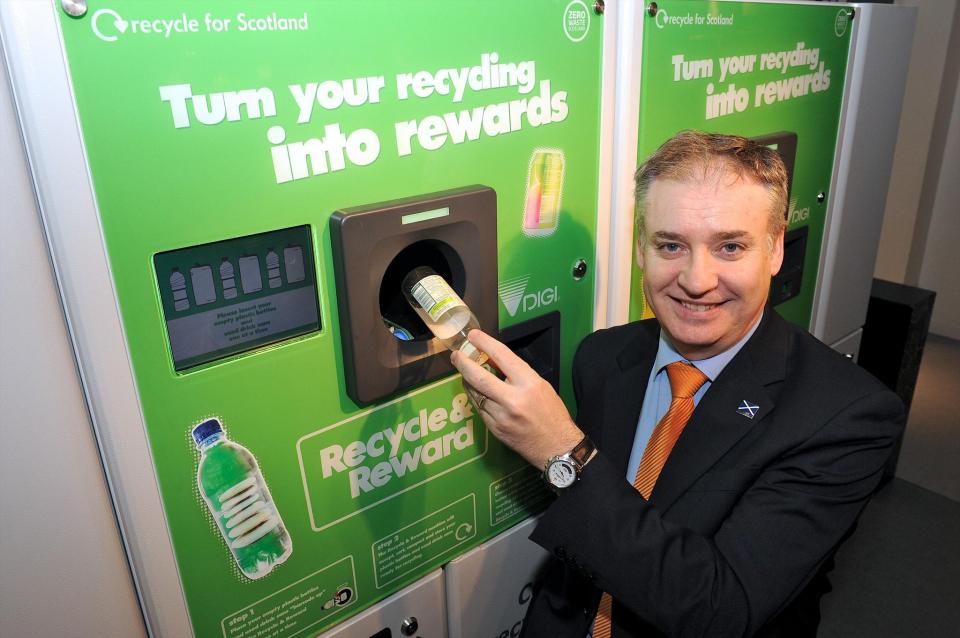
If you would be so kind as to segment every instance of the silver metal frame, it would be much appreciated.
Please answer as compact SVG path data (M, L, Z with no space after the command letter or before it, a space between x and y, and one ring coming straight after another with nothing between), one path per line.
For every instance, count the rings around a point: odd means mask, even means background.
M809 331L826 343L834 343L855 333L865 322L898 129L909 58L903 51L909 51L916 18L916 8L871 4L853 4L856 11L845 84L837 146L819 267Z
M623 41L620 33L623 15L632 11L632 3L623 4L611 0L606 6L602 21L603 29L600 136L595 252L592 266L594 270L594 305L593 328L597 329L606 326L612 268L608 258L614 236L611 232L615 209L614 185L617 181L616 168L619 164L615 155L618 125L616 118L619 106L616 100L616 92L619 80L618 73L619 43Z
M629 1L619 4L616 63L615 100L615 132L612 151L613 159L611 193L611 209L609 225L608 253L605 258L609 272L607 284L608 292L602 322L597 328L623 324L629 320L631 278L634 255L633 228L634 204L633 176L637 162L643 22L645 3ZM598 241L601 228L598 224Z
M97 442L148 632L152 636L186 636L192 633L153 464L106 253L57 14L55 3L24 0L0 3L0 29L19 120L63 308Z

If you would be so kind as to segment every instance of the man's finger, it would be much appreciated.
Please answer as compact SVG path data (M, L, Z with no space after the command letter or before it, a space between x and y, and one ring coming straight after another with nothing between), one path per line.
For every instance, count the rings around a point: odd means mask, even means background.
M506 345L478 329L473 329L468 335L469 341L479 349L487 354L493 362L508 378L529 373L530 367L520 358L511 351Z
M486 397L464 379L463 384L464 388L471 399L478 409L480 409L480 404L482 401L482 397Z
M477 391L495 400L502 396L507 389L506 384L490 372L460 352L454 352L451 357L451 362L463 376L464 381Z

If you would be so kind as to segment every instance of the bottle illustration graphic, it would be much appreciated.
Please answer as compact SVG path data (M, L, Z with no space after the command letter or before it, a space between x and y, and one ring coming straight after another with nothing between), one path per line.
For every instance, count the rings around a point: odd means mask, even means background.
M237 295L234 266L227 257L223 257L219 268L223 291L224 300L235 299Z
M268 277L268 284L270 288L276 288L281 286L282 284L280 272L280 259L277 253L272 249L270 249L266 256L266 261Z
M185 276L175 267L171 273L169 280L174 302L174 307L176 311L183 311L189 309L190 305L188 298L187 300L186 281Z
M199 306L215 302L216 298L212 268L208 265L195 265L190 271L195 303Z
M239 258L239 265L242 293L247 294L258 292L262 289L262 282L259 257L256 255L246 255Z
M471 329L480 327L478 320L469 308L446 281L432 269L428 267L418 267L411 271L403 280L402 289L407 301L442 344L451 350L460 351L481 365L487 361L487 355L472 345L467 339L467 335Z
M200 491L242 573L252 580L265 576L277 565L284 562L292 553L292 541L275 506L255 458L247 449L229 440L226 436L219 420L213 417L195 425L191 433L201 454L197 478Z
M305 279L305 269L303 257L303 249L296 245L285 248L283 252L287 279L287 283L296 283Z
M530 161L523 220L523 233L530 236L546 236L556 231L558 225L564 172L564 156L561 151L552 149L542 149L534 152Z

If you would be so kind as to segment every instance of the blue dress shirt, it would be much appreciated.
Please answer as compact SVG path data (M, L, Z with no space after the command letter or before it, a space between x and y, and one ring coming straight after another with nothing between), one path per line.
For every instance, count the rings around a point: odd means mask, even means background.
M633 484L645 449L656 425L667 411L672 399L670 383L665 369L667 365L681 360L696 366L708 379L694 396L694 405L697 405L712 383L725 367L739 351L756 330L760 322L759 318L743 338L726 351L709 358L697 361L689 361L676 352L661 332L656 358L649 377L627 470L627 481Z

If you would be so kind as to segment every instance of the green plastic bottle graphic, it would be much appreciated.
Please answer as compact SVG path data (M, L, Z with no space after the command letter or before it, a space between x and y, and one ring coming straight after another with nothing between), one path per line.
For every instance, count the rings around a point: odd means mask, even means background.
M247 449L227 439L219 420L214 418L203 421L193 428L192 435L201 454L197 478L200 491L240 569L247 578L256 579L265 576L277 565L285 561L292 552L292 541L274 504L255 458Z

